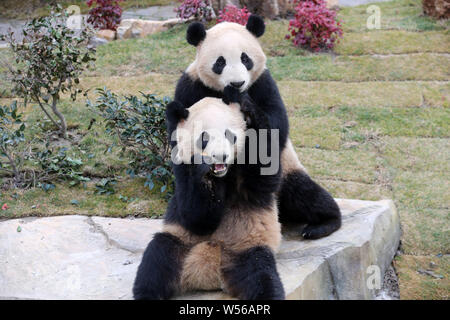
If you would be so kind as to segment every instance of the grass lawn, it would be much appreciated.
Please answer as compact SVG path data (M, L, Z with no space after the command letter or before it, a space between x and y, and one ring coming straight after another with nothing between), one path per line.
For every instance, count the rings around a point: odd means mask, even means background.
M422 16L420 0L397 0L378 4L381 9L381 30L366 30L367 5L340 9L339 16L344 22L344 37L333 53L314 54L295 48L284 38L288 22L283 20L267 22L267 32L261 40L268 59L268 66L276 79L289 112L292 138L299 156L311 175L336 197L374 200L393 198L401 217L403 231L401 253L394 261L400 280L401 297L405 299L449 299L450 285L450 184L450 30L448 21L436 21ZM55 190L46 193L40 189L2 191L0 203L8 202L10 209L0 212L0 217L8 218L35 215L79 214L111 216L160 216L167 205L164 198L144 187L142 179L127 177L125 173L129 159L117 150L104 153L117 140L105 134L100 121L88 132L89 121L97 116L87 109L81 97L76 103L64 98L62 108L78 139L70 153L84 161L83 171L96 178L85 186L72 188L65 182L58 183ZM185 42L186 25L182 25L165 32L142 39L118 41L99 47L96 70L86 73L81 80L83 88L107 87L116 92L127 94L143 91L172 96L177 78L195 56L195 49ZM95 194L95 181L110 176L117 176L116 194L111 195ZM0 102L7 103L13 98L4 68L0 67ZM435 272L444 275L443 280L417 273L418 268L430 268L430 263L434 263ZM28 120L37 122L42 116L37 107L30 106L26 109ZM0 57L9 58L9 51L0 49ZM30 134L40 134L37 129ZM147 4L156 0L142 1Z

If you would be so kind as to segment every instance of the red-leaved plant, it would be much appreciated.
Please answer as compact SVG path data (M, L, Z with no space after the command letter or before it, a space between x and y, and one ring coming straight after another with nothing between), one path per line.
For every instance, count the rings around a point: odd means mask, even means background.
M193 17L196 20L203 20L210 21L212 18L213 9L212 8L209 0L178 0L181 2L180 6L173 10L177 13L177 17L181 18L181 19L185 20L189 19Z
M89 11L89 16L87 22L92 24L96 28L103 30L104 29L116 30L120 23L122 13L122 9L118 3L124 0L87 0L86 3L90 8L93 4L97 5Z
M342 37L343 33L341 24L336 17L336 12L327 8L325 0L294 0L296 4L295 11L295 18L290 20L288 30L291 33L286 35L287 40L292 38L292 40L295 46L298 46L316 51L332 49L337 42L339 37Z
M238 23L242 25L246 25L249 18L251 14L245 6L241 9L240 9L234 5L226 5L223 10L219 10L219 16L217 20L218 23L226 21L229 22L233 22Z

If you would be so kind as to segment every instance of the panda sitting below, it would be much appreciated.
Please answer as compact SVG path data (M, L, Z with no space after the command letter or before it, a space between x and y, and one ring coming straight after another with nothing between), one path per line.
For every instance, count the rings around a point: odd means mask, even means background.
M227 105L217 98L204 98L187 109L175 101L167 106L167 115L170 137L177 136L172 145L175 154L173 158L173 169L176 181L175 194L168 205L162 232L156 234L145 250L135 281L133 291L135 299L167 299L176 294L198 289L203 290L223 289L233 296L242 299L285 299L284 290L277 271L274 255L281 241L281 235L276 198L281 179L280 171L272 175L262 175L258 173L263 166L259 161L252 164L243 164L235 160L241 156L247 157L246 124L239 104L233 103ZM264 119L258 119L258 123L265 123Z
M330 194L311 179L299 161L288 135L289 127L287 113L276 84L266 66L266 58L257 38L263 35L265 28L263 20L255 15L251 15L246 26L235 23L222 22L207 30L200 22L191 23L187 31L187 40L189 44L196 46L197 50L195 59L179 79L175 93L175 99L187 109L205 97L223 98L226 103L240 102L245 101L246 107L243 111L246 115L249 128L279 129L279 148L281 152L282 183L278 193L279 219L283 223L294 223L307 224L301 232L304 239L316 239L329 235L341 227L341 214L338 206ZM263 118L266 123L259 123ZM252 122L248 121L251 114Z

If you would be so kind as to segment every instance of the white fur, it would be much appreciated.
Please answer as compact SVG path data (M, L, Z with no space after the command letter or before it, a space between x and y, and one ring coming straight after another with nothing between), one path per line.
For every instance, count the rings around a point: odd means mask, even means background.
M186 71L192 78L201 80L206 86L219 91L223 91L226 86L233 82L238 82L245 81L245 84L241 87L241 91L245 91L252 83L258 79L266 67L266 58L260 45L256 37L247 30L246 27L236 23L222 22L207 30L206 38L197 47L197 52L195 61L190 65ZM220 76L212 71L213 66L219 56L225 57L226 65ZM249 72L241 61L241 55L243 51L252 59L254 66Z
M175 132L177 142L176 151L176 161L180 161L187 164L191 163L191 155L200 154L213 158L214 154L224 154L229 155L226 163L231 164L243 149L245 142L245 134L246 124L242 113L238 104L234 104L226 105L221 99L208 97L201 100L189 108L189 115L187 119L179 123ZM211 138L204 150L197 146L197 141L204 131L208 132ZM237 139L235 144L231 144L229 140L224 136L227 129L234 133Z

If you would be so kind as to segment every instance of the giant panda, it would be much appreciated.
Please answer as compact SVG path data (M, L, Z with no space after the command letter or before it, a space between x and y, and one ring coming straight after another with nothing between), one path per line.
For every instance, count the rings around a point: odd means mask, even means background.
M276 266L274 255L281 241L281 234L276 196L281 180L281 174L260 175L258 169L262 164L240 164L236 159L247 152L245 133L247 124L241 111L241 107L236 103L225 104L220 98L205 97L187 109L175 101L168 105L166 111L172 145L172 164L175 177L175 193L170 201L165 215L162 232L155 234L145 251L138 269L133 289L134 299L167 299L176 294L198 289L205 290L223 289L232 296L241 299L285 299L285 294Z
M338 206L330 194L311 179L298 159L288 135L289 127L287 113L276 84L266 66L266 57L257 39L266 31L264 21L256 15L251 15L246 26L235 23L221 22L208 30L199 22L191 23L187 30L187 42L197 48L195 59L188 67L179 80L175 92L175 99L187 109L204 97L214 97L223 98L226 103L246 101L240 105L245 107L246 120L249 128L279 129L279 147L281 151L281 167L282 183L278 195L279 216L281 223L300 223L305 225L301 232L304 239L317 239L328 235L341 227L341 214Z

